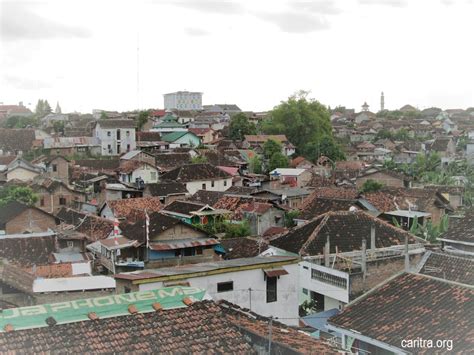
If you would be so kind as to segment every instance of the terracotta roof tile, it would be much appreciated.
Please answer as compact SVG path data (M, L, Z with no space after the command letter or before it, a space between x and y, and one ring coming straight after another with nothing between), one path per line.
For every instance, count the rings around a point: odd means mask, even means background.
M409 243L414 243L419 241L413 235L401 229L391 225L362 211L352 212L344 212L329 212L313 219L302 225L292 228L285 234L271 241L270 245L295 253L302 255L321 255L325 246L327 235L330 234L330 243L331 253L335 253L337 248L338 252L349 252L361 249L363 239L370 241L371 226L375 225L376 248L382 248L397 245L402 245L405 240L405 236L409 236Z
M351 304L341 313L329 319L329 323L336 326L402 349L402 339L451 340L453 345L452 353L470 353L474 347L474 329L472 321L474 317L474 289L457 285L441 280L421 275L405 273L384 284L377 289ZM414 348L410 352L432 354L434 349L424 348ZM448 349L440 349L443 354Z

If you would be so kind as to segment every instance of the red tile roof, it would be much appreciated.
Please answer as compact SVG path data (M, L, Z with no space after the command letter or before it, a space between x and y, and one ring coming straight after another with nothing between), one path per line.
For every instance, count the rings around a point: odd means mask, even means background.
M474 313L474 289L447 282L442 280L416 274L405 273L389 281L351 304L341 313L329 319L329 323L338 327L402 349L402 340L429 339L433 341L440 340L452 340L453 349L449 349L451 353L471 353L474 348L474 329L473 325ZM409 350L415 353L431 354L435 353L434 349L417 347ZM441 353L446 353L448 349L439 349Z
M53 326L0 333L0 348L4 352L63 353L104 353L109 352L181 354L188 353L194 354L213 353L245 354L256 353L251 344L233 323L224 314L221 308L212 301L195 302L184 308L162 310L146 313L135 313L130 315L99 319L89 320L66 324L57 324Z
M141 198L135 198L110 201L106 202L112 210L116 218L121 218L125 219L130 223L134 223L137 221L145 218L145 212L146 210L149 214L160 211L163 207L160 201L160 197L145 197Z

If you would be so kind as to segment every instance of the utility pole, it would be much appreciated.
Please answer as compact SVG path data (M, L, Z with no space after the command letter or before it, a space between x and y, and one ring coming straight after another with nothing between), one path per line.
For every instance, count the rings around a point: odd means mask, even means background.
M271 354L272 338L272 326L273 316L270 316L269 327L269 338L268 349L268 353L269 355Z
M249 309L251 312L252 308L252 290L249 286Z

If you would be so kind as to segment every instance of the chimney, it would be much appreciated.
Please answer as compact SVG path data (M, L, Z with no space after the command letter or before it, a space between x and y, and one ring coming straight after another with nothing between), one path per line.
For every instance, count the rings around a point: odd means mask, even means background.
M363 239L362 241L362 245L361 262L361 266L363 274L363 278L365 281L367 268L366 261L366 239Z
M375 223L372 223L371 226L371 233L370 235L371 239L371 243L370 247L372 251L375 251L376 247L375 242Z
M327 237L325 246L324 250L325 264L326 267L329 267L330 263L330 238L329 233L327 233Z
M409 272L410 270L409 250L408 245L408 235L406 235L405 238L405 272Z

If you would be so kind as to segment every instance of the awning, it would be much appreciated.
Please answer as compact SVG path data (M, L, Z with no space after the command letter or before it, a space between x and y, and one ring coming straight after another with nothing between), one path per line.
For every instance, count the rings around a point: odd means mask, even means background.
M281 268L276 268L278 269L271 269L263 270L267 277L275 277L285 275L289 274L288 273L285 269Z

